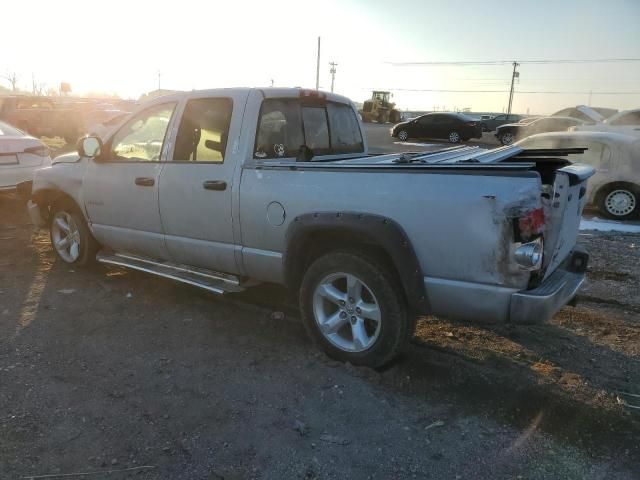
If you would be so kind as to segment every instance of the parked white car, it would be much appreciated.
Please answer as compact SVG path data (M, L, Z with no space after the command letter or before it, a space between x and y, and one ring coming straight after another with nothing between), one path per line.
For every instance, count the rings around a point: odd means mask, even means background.
M534 135L521 140L517 145L527 149L549 149L588 148L584 153L569 154L567 159L571 162L578 160L595 168L597 173L588 181L586 193L587 202L596 206L603 215L610 218L623 220L640 217L640 141L638 137L611 132L593 131L580 131L578 132L557 132Z
M14 191L18 184L32 180L34 171L39 168L51 165L49 148L39 140L11 126L4 122L0 122L0 191Z
M577 126L570 129L572 131L596 131L618 133L640 137L640 109L633 109L620 112L607 119L602 122L594 124L582 125Z
M570 117L579 119L587 123L599 123L619 112L615 109L609 108L593 107L582 105L578 105L576 106L563 109L551 115L551 116Z

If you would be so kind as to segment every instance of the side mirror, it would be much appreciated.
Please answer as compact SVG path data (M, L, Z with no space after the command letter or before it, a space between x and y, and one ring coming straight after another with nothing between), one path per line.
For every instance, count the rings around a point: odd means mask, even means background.
M87 137L80 138L77 143L77 150L79 155L85 157L95 157L100 156L102 147L102 142L100 138L93 136L85 136Z

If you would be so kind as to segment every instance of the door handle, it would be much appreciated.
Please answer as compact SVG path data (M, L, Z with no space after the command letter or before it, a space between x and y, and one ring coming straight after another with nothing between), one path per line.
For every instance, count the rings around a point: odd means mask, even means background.
M222 191L226 189L227 185L228 184L224 181L218 180L208 180L203 182L203 188L209 190Z
M135 179L135 184L141 186L152 186L155 184L155 180L153 178L147 177L138 177L136 178Z

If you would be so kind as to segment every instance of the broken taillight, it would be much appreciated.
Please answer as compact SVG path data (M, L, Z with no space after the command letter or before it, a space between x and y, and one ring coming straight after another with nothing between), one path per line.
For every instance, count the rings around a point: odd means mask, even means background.
M525 216L518 218L518 234L519 240L526 242L543 234L545 223L544 212L543 208L538 208L527 213Z

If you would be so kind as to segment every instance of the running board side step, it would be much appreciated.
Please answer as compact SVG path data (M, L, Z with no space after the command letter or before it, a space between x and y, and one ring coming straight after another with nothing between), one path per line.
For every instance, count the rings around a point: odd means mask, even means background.
M101 263L121 266L153 274L201 288L217 294L232 293L242 292L245 289L240 285L240 281L237 277L230 275L221 273L168 262L163 262L129 254L111 253L101 252L97 253L96 260Z

